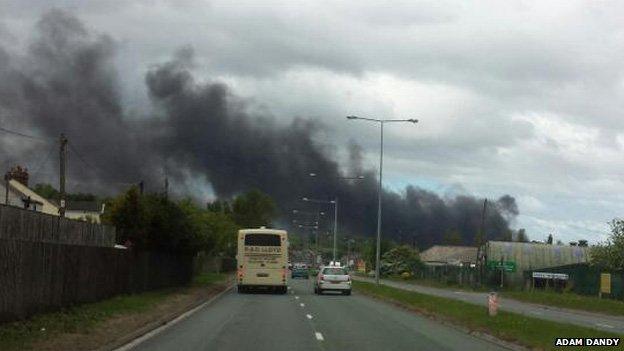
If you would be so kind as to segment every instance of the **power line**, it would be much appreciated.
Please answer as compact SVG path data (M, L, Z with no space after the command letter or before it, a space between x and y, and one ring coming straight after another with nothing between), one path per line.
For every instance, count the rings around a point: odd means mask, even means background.
M69 145L71 152L72 150L81 162L82 162L94 172L96 172L96 168L86 161L77 150L78 149L74 148L72 143L71 142L67 144Z
M31 178L33 178L37 175L38 175L41 170L43 167L48 161L50 157L55 149L51 147L50 150L47 155L43 161L39 163L38 167L36 169L32 174Z
M35 140L44 141L49 141L48 139L44 139L39 137L37 137L19 132L0 127L0 131L3 132L14 135L18 136Z

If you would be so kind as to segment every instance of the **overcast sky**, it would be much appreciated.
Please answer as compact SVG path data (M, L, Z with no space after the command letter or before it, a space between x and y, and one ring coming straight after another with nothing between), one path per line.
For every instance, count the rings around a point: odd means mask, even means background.
M297 116L322 120L328 127L324 137L328 144L346 145L350 139L362 145L367 154L367 164L375 168L378 155L378 129L373 125L345 120L346 114L382 118L420 118L419 125L387 125L385 158L386 186L400 191L409 182L442 194L464 193L495 198L505 193L516 197L521 213L513 227L526 227L531 239L543 239L551 232L565 242L585 238L593 242L606 238L608 221L624 213L624 117L624 3L617 1L484 1L480 2L414 1L189 1L90 1L0 1L0 42L16 51L25 46L40 15L52 7L68 10L82 20L89 29L111 36L115 42L117 64L127 110L147 108L144 75L151 66L169 59L174 51L186 45L195 49L197 78L228 83L234 93L249 100L253 107L286 122Z

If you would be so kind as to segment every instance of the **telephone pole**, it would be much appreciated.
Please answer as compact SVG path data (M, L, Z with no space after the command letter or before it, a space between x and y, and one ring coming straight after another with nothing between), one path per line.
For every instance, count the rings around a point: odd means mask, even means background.
M60 138L60 165L59 170L60 174L59 178L60 182L59 187L60 194L59 205L59 217L65 217L66 199L66 194L65 190L66 176L67 146L68 140L62 132Z

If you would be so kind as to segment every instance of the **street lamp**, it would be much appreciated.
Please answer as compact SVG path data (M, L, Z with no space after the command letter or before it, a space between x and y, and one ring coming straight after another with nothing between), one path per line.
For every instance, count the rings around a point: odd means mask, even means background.
M377 237L376 254L375 282L379 286L380 265L381 235L381 224L382 202L382 183L383 153L384 123L406 122L415 124L418 123L418 119L377 119L354 116L347 116L347 120L362 120L372 122L379 123L380 127L380 155L379 172L378 195Z
M302 201L307 201L321 203L333 203L335 212L334 226L333 249L333 261L336 262L337 238L337 224L338 214L337 216L338 208L338 199L336 196L334 201L329 201L315 200L313 201L307 198L303 198ZM354 177L342 177L340 176L336 177L332 177L333 179L350 180L362 180L365 178L362 174ZM309 174L310 177L317 177L317 173L311 172Z
M316 203L329 204L333 204L334 206L334 233L333 259L334 263L336 260L336 239L337 229L338 207L338 200L337 196L334 200L327 201L307 198L308 197L303 197L301 201Z

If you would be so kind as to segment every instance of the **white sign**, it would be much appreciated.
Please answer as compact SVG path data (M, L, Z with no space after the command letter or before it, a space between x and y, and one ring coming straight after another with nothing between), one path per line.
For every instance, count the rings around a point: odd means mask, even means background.
M559 273L539 272L533 272L532 275L533 278L549 279L560 280L566 280L570 279L568 274Z

